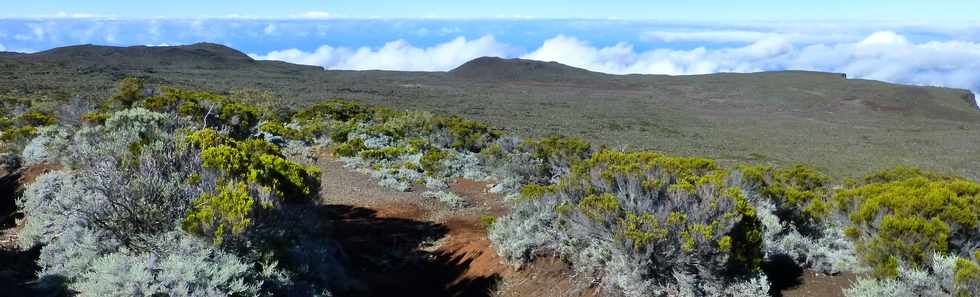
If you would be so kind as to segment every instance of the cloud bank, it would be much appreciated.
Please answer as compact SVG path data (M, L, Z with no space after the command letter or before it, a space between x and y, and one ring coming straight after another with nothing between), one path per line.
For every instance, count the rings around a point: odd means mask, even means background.
M879 31L852 41L807 44L781 35L744 32L734 32L707 34L660 34L658 38L676 40L715 40L748 42L741 46L714 48L673 49L661 48L638 50L630 43L623 42L609 46L600 47L575 37L560 35L546 40L537 48L529 52L513 54L509 46L488 35L471 41L461 37L448 42L425 48L416 47L402 40L387 43L383 47L375 49L364 47L356 49L340 47L323 46L312 52L290 49L252 56L260 59L279 60L334 69L364 70L369 69L442 71L451 69L469 60L482 56L516 57L544 61L553 61L595 71L618 74L658 74L681 75L727 72L750 72L780 70L808 70L847 73L849 77L879 80L898 83L954 87L980 91L980 43L961 41L942 41L914 42L905 36L891 31Z
M312 52L307 52L296 49L290 49L271 52L265 55L251 55L256 59L277 60L300 64L320 66L330 69L359 70L393 70L416 71L441 71L451 69L474 58L484 56L507 56L508 46L497 41L491 36L485 36L471 41L463 37L459 37L448 42L425 48L416 47L403 40L399 40L386 43L383 47L375 49L364 47L357 48L322 46Z

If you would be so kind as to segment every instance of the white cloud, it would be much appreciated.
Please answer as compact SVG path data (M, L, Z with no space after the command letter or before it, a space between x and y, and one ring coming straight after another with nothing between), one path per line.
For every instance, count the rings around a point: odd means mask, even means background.
M640 40L648 42L674 43L681 42L722 43L751 43L767 39L780 39L796 43L832 43L859 40L865 36L859 33L845 30L823 30L812 32L808 32L804 30L791 32L764 30L681 30L679 31L648 31L640 34Z
M2 44L0 44L0 52L5 51L6 51L6 47Z
M272 23L270 23L263 30L266 35L272 35L276 34L277 30L277 28L276 24Z
M556 62L600 72L619 74L633 73L682 75L727 72L751 72L777 70L808 70L846 73L849 77L872 79L898 83L954 87L980 91L980 43L960 41L935 41L916 43L895 32L881 30L854 41L832 43L800 44L777 35L770 35L743 46L711 49L702 47L691 49L655 49L638 52L630 43L620 43L599 48L577 38L560 35L547 40L538 48L522 55L510 55L509 47L488 36L473 40L460 38L428 48L417 48L402 40L390 42L377 49L363 47L358 49L324 46L311 53L294 49L272 52L256 58L323 66L329 69L448 70L478 56L504 56ZM763 36L748 34L753 38Z
M271 52L265 55L251 55L257 59L278 60L301 64L322 66L329 69L370 70L391 70L434 71L451 69L472 59L483 56L505 56L509 51L507 46L497 42L492 36L486 36L472 40L460 37L445 43L426 48L415 47L403 40L399 40L387 43L383 47L375 49L363 47L357 49L342 47L323 46L312 52L307 52L296 49L291 49Z
M757 41L743 47L712 49L698 48L687 50L658 49L641 52L634 51L629 44L622 43L607 47L595 47L575 38L560 36L547 40L540 48L522 57L544 61L554 61L596 71L621 74L633 73L681 75L726 72L749 72L775 70L810 70L845 73L854 78L865 78L900 83L952 87L970 89L976 92L980 90L980 43L957 41L936 41L921 43L913 43L900 34L888 31L874 33L859 41L830 44L821 44L798 46L779 38L770 38Z
M330 19L336 17L331 13L323 11L310 11L297 14L291 16L292 18L301 19Z

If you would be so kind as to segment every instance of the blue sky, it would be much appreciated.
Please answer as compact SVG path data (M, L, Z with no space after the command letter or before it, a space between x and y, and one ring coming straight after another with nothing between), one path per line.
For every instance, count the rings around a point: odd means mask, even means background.
M281 18L299 16L312 12L321 17L326 13L337 17L360 18L380 17L385 18L485 18L508 17L557 18L604 18L705 21L757 20L899 20L942 21L957 20L968 21L977 19L976 12L980 11L980 2L973 0L859 0L788 1L784 0L709 0L693 1L631 0L605 1L583 0L507 0L485 1L429 0L332 1L328 0L223 1L180 0L158 1L107 0L80 1L72 0L0 0L3 8L0 16L15 17L69 15L97 15L130 18L176 18L242 16Z

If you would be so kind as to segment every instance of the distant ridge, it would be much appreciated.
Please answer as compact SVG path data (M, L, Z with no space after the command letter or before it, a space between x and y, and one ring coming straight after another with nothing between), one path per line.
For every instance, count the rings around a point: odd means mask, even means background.
M87 64L122 66L155 67L166 67L170 66L183 67L201 67L232 66L244 64L252 64L256 62L246 55L236 50L222 45L210 43L197 43L197 44L177 46L138 46L122 47L91 45L81 45L57 48L33 54L17 56L14 58L27 59L37 62L69 62Z
M484 81L563 81L601 78L608 75L562 64L555 62L548 62L520 59L505 59L497 57L479 57L464 64L448 72L452 77L460 79Z
M467 116L522 135L541 136L557 133L588 139L594 143L631 149L650 149L676 154L775 164L809 163L822 165L836 176L860 176L870 170L904 164L957 173L972 178L980 178L980 112L968 90L907 85L849 78L842 74L805 71L787 71L685 75L603 74L552 62L480 57L447 72L325 70L319 67L253 59L239 51L218 44L204 43L190 45L155 47L72 46L36 53L0 53L0 98L39 98L43 96L95 98L110 98L117 80L130 76L140 77L153 86L171 86L246 96L251 100L281 100L275 104L303 106L329 98L341 98L386 107Z

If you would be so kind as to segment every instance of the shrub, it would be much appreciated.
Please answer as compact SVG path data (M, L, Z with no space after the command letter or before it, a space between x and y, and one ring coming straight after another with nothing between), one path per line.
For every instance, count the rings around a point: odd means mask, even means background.
M328 119L344 122L354 119L365 119L368 113L367 109L355 103L341 100L331 100L312 105L298 111L292 118L301 121L320 121Z
M270 188L277 196L289 199L308 199L319 192L316 181L319 176L319 168L312 166L304 166L285 158L278 147L260 139L248 139L240 141L221 135L214 130L206 129L197 132L188 137L188 142L201 149L201 162L204 167L218 170L225 174L252 182L257 182Z
M441 117L434 120L433 129L439 131L444 131L448 137L445 143L439 143L441 145L459 150L465 150L473 152L479 152L487 145L499 137L499 132L494 131L484 123L455 116Z
M52 161L58 158L61 153L67 148L69 139L68 131L56 126L47 126L37 130L37 134L24 148L21 157L27 167L47 161Z
M222 105L218 117L221 124L230 129L232 135L244 137L248 135L253 127L258 123L260 112L258 109L253 106L240 103L230 102Z
M752 166L743 166L739 168L746 183L774 204L781 219L801 229L806 232L808 228L814 228L830 215L831 208L827 200L830 190L830 178L811 167L804 165L795 165L787 168L779 168Z
M452 192L442 191L436 192L427 192L423 193L423 197L435 199L452 207L455 208L465 207L467 204L466 200Z
M538 140L527 141L528 150L536 158L541 160L548 165L547 173L549 178L566 174L572 165L576 162L586 159L590 156L592 148L590 144L581 139L565 137L558 134Z
M715 294L727 284L739 283L739 276L757 276L761 260L762 231L755 210L748 202L735 180L716 167L711 160L669 157L653 152L632 152L600 151L573 166L570 174L553 188L527 188L539 198L522 200L511 215L499 219L490 235L504 259L523 261L530 255L551 252L560 254L578 269L596 275L608 289L630 296L669 295L679 283L691 295ZM518 228L542 234L530 238L507 228ZM694 286L705 283L716 284L712 286ZM511 240L525 243L516 246Z
M432 114L425 112L394 112L384 109L377 109L375 112L375 120L381 123L371 127L369 131L374 133L386 135L397 138L403 138L411 136L422 135L430 132L432 123L434 118Z
M158 239L167 242L167 247L153 254L135 254L123 252L112 253L96 259L88 271L78 278L82 279L71 287L83 296L155 296L159 295L174 296L259 296L262 282L252 270L252 264L243 262L235 256L210 247L205 243L178 232L173 232Z
M75 180L86 197L71 204L78 212L82 213L86 224L110 235L131 250L140 251L155 249L155 243L150 239L155 235L171 230L174 223L184 215L192 199L203 190L186 182L194 175L200 176L203 172L196 157L196 152L179 146L173 134L176 128L167 116L139 109L116 112L102 127L81 129L76 135L65 160L74 172ZM72 197L68 192L64 197Z
M406 149L397 147L386 147L378 149L367 149L360 152L359 156L364 159L383 160L393 160L406 153Z
M426 152L422 157L420 161L420 165L422 169L426 173L431 176L437 176L441 173L445 171L445 167L443 161L450 158L450 153L446 151L437 149L433 149Z
M352 157L357 155L366 148L363 139L358 138L354 138L347 141L336 147L335 151L336 155L344 157Z
M80 120L84 123L90 124L99 125L105 122L110 116L110 114L102 112L88 112L81 115Z
M18 238L20 244L25 250L51 240L70 226L82 219L78 212L71 211L71 207L78 204L85 194L83 189L71 174L64 171L53 171L37 177L35 181L27 187L17 203L21 211L30 216L31 220L25 225Z
M113 94L112 100L120 103L125 107L129 107L144 97L144 87L143 82L141 79L133 77L128 77L118 82L114 96Z
M913 267L900 263L896 268L895 278L880 279L870 278L861 278L843 293L849 297L896 296L955 296L959 297L976 296L980 291L980 279L974 278L967 280L960 277L964 272L972 270L964 267L970 266L977 267L975 262L954 256L933 254L923 266L917 265Z
M786 256L794 260L798 265L825 274L835 274L845 271L859 271L863 270L859 264L853 244L844 234L843 226L835 224L825 223L820 225L821 230L810 230L805 236L793 225L779 218L777 209L769 199L762 199L755 202L758 215L763 227L764 249L767 259L774 260L781 256Z
M205 235L213 239L216 245L220 245L226 237L241 234L251 223L254 200L248 191L245 183L239 182L229 182L219 188L218 192L213 194L207 193L203 194L193 202L193 208L181 222L182 229L191 233Z
M307 141L311 140L312 136L301 131L297 129L284 125L280 122L276 121L267 121L261 124L260 124L257 130L260 132L265 132L277 136L281 137L285 139Z
M914 268L924 267L932 253L970 254L970 248L980 245L978 230L980 207L980 185L967 180L902 168L871 175L861 185L838 191L835 197L836 203L848 212L852 225L848 230L849 234L856 242L863 261L873 268L875 277L895 277L898 273L898 263L904 263Z
M556 210L557 205L555 196L549 196L542 199L529 200L512 209L510 213L503 217L498 218L488 232L488 237L493 244L494 249L503 260L515 266L522 266L533 261L538 256L542 254L555 254L558 250L558 246L561 236L558 226L558 214Z
M31 111L33 112L28 112L19 116L17 121L24 126L30 126L37 127L53 125L57 123L57 119L51 115L35 111Z

